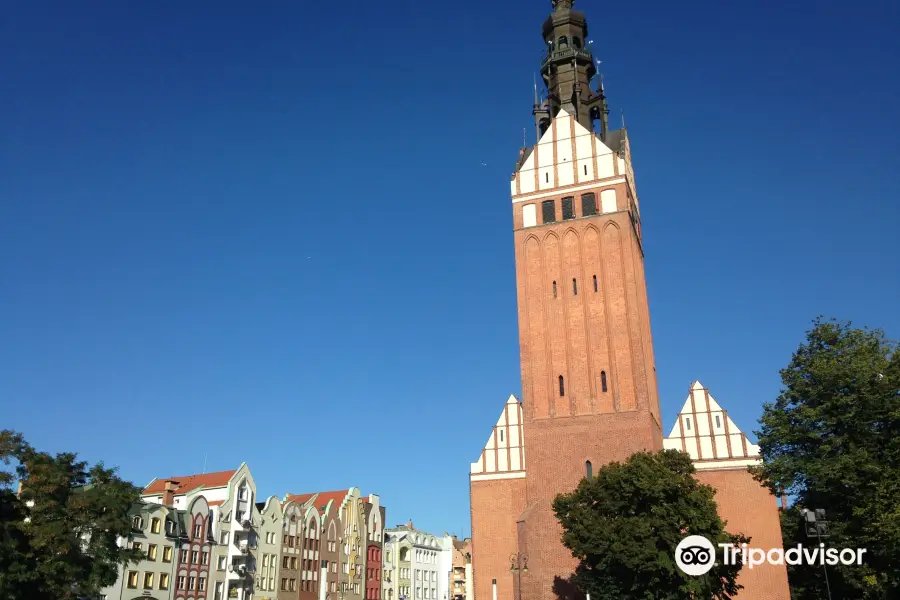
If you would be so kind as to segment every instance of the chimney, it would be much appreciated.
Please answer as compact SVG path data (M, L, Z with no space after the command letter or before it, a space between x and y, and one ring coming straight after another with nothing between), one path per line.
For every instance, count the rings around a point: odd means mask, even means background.
M174 505L174 497L175 493L178 488L178 482L170 480L165 482L165 485L162 497L162 505L170 507Z

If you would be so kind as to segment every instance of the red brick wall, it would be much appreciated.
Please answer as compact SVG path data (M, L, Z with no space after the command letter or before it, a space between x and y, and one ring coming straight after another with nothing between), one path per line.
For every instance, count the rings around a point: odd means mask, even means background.
M746 470L699 471L696 476L699 481L715 488L719 514L726 522L726 530L732 533L742 533L751 538L750 546L763 549L782 548L783 542L776 499L769 491L758 484ZM761 565L753 568L743 567L737 582L745 587L736 597L740 600L790 600L786 566Z
M528 556L529 572L522 577L523 597L533 600L547 600L567 595L566 591L553 589L556 576L566 581L574 571L576 563L561 541L562 530L552 510L551 503L557 494L573 490L586 474L585 462L590 460L594 473L601 466L612 461L623 461L636 452L644 450L655 450L661 446L661 437L654 419L649 412L634 412L533 421L526 426L527 487L528 507L525 516L525 522L520 528L520 545Z
M559 222L550 225L517 229L515 233L521 372L526 420L633 410L649 410L659 419L659 407L647 296L641 250L628 211L628 193L624 184L615 185L620 212ZM575 196L575 215L580 216L582 193L594 191L598 204L603 185L593 189L514 204L514 224L520 228L522 206L533 202L541 219L541 202L555 200L557 219L561 219L561 197ZM558 376L564 376L565 396L559 397ZM607 391L603 392L602 373L607 379Z
M476 600L492 600L492 580L496 578L498 589L498 600L513 600L512 575L510 571L509 557L516 552L516 522L525 506L525 478L471 482L470 487L472 526L472 556L474 592Z

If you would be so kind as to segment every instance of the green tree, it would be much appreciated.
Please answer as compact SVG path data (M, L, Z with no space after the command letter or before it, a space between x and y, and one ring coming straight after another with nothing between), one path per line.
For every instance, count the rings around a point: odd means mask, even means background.
M717 514L713 488L697 481L693 476L695 470L689 455L678 451L668 450L655 453L637 453L623 463L612 463L600 468L594 478L584 479L573 492L557 496L552 507L564 530L563 543L579 561L572 583L595 600L652 599L663 600L729 598L741 587L735 583L741 565L724 565L721 558L705 577L694 577L684 574L675 563L675 551L679 542L688 535L702 535L717 545L721 543L749 543L748 537L726 533L724 523Z
M783 489L795 502L783 515L783 530L786 546L819 542L807 538L798 513L801 508L824 509L830 525L830 537L826 541L830 547L866 548L865 567L828 567L828 576L834 598L887 598L900 596L900 420L900 353L881 331L853 328L849 323L819 318L814 321L813 326L785 369L780 372L784 388L774 403L765 405L758 438L764 464L753 469L755 477L773 491ZM791 566L788 571L795 600L825 598L825 573L821 567Z
M35 450L17 432L1 431L0 436L0 459L7 468L0 471L0 598L11 600L59 600L93 596L103 587L115 583L120 565L139 559L135 551L118 547L117 540L130 534L131 524L128 511L139 498L140 489L120 479L113 469L106 469L102 463L90 466L69 452L53 455ZM12 489L16 479L22 482L21 494Z

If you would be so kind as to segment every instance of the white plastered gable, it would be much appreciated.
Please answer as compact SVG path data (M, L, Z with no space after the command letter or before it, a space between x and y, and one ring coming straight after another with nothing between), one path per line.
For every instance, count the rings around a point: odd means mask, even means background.
M511 193L515 202L518 196L579 184L590 184L614 177L624 172L618 168L619 157L601 141L598 135L586 128L565 110L560 110L522 165L516 172L511 183Z
M477 461L471 464L470 473L473 481L482 480L524 477L525 473L525 468L523 412L522 406L514 395L510 395L504 406L498 419Z
M742 469L760 462L759 447L748 440L746 435L734 422L704 386L698 380L691 384L689 394L679 413L673 428L664 442L664 448L686 451L691 457L697 470L722 469Z

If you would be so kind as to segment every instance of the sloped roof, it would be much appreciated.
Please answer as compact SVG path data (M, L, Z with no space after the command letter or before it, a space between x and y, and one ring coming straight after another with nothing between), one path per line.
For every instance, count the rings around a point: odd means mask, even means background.
M334 500L335 504L340 505L348 493L348 489L335 491L318 492L299 494L287 494L285 501L292 501L300 503L305 503L310 500L313 496L317 496L315 503L317 507L323 507L327 505L330 500Z
M210 488L222 487L226 486L237 470L230 470L220 472L182 476L155 479L143 490L142 495L151 495L162 494L165 490L165 485L167 481L172 481L177 482L176 494L184 494L201 487Z

